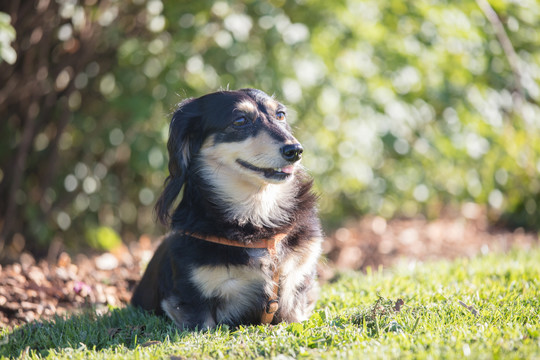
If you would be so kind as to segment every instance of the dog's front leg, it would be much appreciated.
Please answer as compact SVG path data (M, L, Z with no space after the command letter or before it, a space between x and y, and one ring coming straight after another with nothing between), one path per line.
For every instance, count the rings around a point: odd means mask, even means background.
M192 295L189 299L184 299L179 295L171 295L162 301L161 306L164 311L175 323L180 329L193 330L197 329L200 330L209 329L215 327L216 323L214 315L212 313L210 304L202 298L194 299Z
M187 329L191 330L198 329L200 330L212 328L216 326L215 314L212 310L212 305L208 299L204 297L200 290L190 279L190 270L193 266L189 265L189 258L183 257L184 253L173 248L171 251L171 266L170 271L172 283L172 287L167 291L161 302L161 307L168 317L170 317L180 329Z

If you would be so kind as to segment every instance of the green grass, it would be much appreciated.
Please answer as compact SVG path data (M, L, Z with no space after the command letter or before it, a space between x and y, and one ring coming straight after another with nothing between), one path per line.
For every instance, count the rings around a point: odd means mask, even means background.
M274 358L284 359L293 358L360 358L379 359L398 358L493 359L502 358L529 359L540 358L540 249L515 251L505 255L495 254L469 260L398 266L389 271L368 273L344 273L335 281L324 286L317 309L309 321L303 323L283 324L274 327L254 326L231 329L223 327L212 331L200 332L179 332L169 320L142 313L131 308L113 309L105 316L81 315L49 322L34 323L9 331L0 329L0 357L17 357L59 359L109 359Z

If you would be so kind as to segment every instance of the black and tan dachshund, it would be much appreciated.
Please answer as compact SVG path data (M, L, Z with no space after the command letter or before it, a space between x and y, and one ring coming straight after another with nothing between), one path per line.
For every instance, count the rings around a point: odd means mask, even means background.
M303 149L288 125L286 107L260 90L244 89L236 91L220 91L182 102L172 117L168 145L170 174L155 208L159 221L171 225L171 230L155 253L132 297L133 305L168 316L182 329L211 328L221 324L232 326L253 324L303 321L309 317L317 297L316 265L321 252L322 233L316 207L316 197L312 191L312 181L300 164ZM173 205L178 197L182 197L175 209Z

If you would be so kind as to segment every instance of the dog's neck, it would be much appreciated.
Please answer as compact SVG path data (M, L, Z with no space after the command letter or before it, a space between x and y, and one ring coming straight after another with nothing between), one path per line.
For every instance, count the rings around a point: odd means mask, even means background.
M293 179L282 184L254 184L236 176L229 178L220 173L220 177L214 176L205 176L205 180L209 183L212 195L214 195L209 201L218 208L227 222L236 223L241 226L248 224L258 227L267 227L272 228L287 225L290 221L290 213L287 209L291 208L291 203L294 199L296 194L295 180Z
M172 228L185 231L198 232L237 239L255 241L282 231L292 225L311 221L316 215L316 204L317 198L312 191L312 182L302 169L298 169L294 179L286 183L262 188L252 194L251 198L242 196L234 192L223 195L228 189L222 187L218 193L206 177L201 176L200 169L193 169L191 176L187 179L182 200L176 209L172 217ZM229 196L235 193L237 197Z
M229 204L224 209L228 220L238 222L239 225L250 223L257 227L273 227L282 226L290 221L289 216L289 212L285 210L289 206L284 206L285 202L290 203L295 194L293 186L286 184L266 184L258 189L248 194L236 193L238 194L228 193L224 196L225 204Z

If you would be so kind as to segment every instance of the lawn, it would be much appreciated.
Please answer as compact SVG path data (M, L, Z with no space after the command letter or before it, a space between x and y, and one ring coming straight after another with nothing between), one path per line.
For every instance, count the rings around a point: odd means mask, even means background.
M477 359L510 358L523 359L540 358L540 249L527 250L514 250L507 254L489 254L481 257L447 262L403 264L385 271L370 271L366 274L346 272L324 285L317 309L309 321L304 323L284 324L277 326L254 326L231 329L223 327L212 331L192 332L179 332L169 320L142 313L131 308L112 308L107 314L100 316L90 313L49 322L36 322L10 330L0 329L0 355L3 359L16 357L58 359L158 359L227 358L231 359L252 358L341 358L360 359L416 358Z

